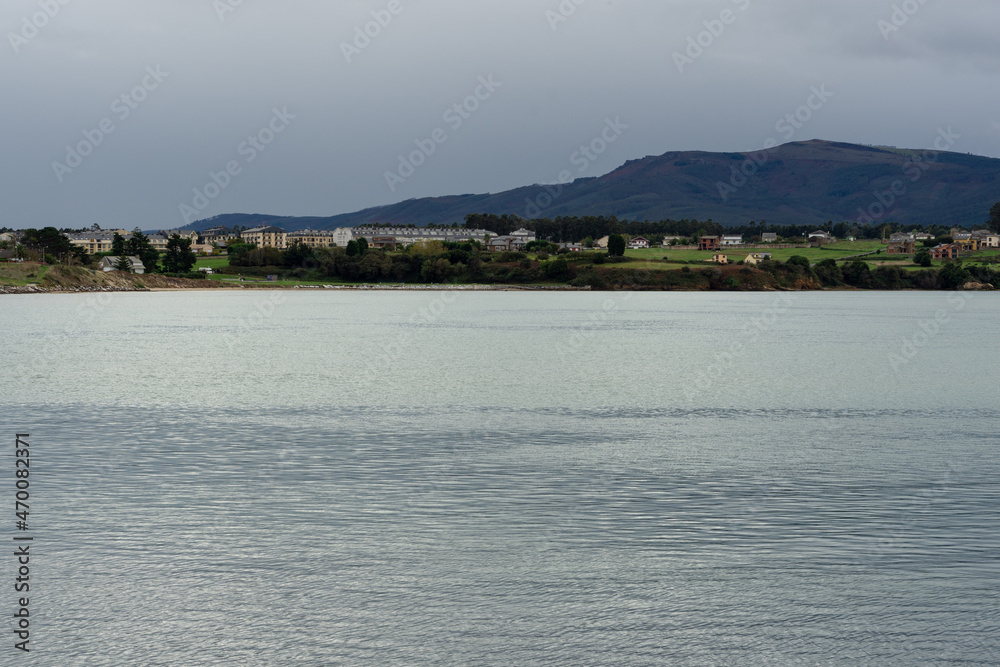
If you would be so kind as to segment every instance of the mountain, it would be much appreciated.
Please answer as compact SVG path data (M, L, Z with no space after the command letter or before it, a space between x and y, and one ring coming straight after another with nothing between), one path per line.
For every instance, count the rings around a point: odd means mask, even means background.
M972 226L984 223L990 207L1000 199L1000 159L954 153L875 147L815 140L785 144L763 153L671 152L628 162L602 177L580 179L563 186L532 185L500 193L422 198L325 218L294 218L277 216L232 214L193 223L186 228L201 230L218 224L237 225L269 224L295 230L306 228L327 229L371 223L396 224L461 223L468 213L514 214L527 218L600 215L632 220L711 219L728 226L763 220L776 224L819 225L828 221L899 222L903 224Z

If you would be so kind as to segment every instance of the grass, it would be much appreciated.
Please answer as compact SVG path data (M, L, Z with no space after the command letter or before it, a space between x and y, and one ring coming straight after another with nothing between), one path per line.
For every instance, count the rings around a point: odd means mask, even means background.
M199 257L195 265L194 270L196 271L201 268L206 268L204 267L215 269L229 266L229 257Z
M723 254L727 254L732 263L743 259L752 252L770 252L776 261L786 261L793 256L804 256L813 264L828 258L837 260L847 257L877 250L884 247L880 241L840 242L817 248L807 246L790 248L769 248L764 244L751 249L719 250ZM651 248L636 250L626 250L626 256L631 258L652 261L668 258L668 262L680 262L709 263L714 252L694 250L675 250L668 248Z
M25 286L29 284L34 284L41 283L50 266L31 262L16 263L14 262L0 262L0 284L11 286Z

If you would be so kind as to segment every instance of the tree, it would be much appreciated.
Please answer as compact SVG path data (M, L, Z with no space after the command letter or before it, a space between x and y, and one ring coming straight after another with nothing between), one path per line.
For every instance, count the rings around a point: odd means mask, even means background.
M352 240L348 242L346 249L346 255L349 257L358 257L361 253L358 242L357 240Z
M786 264L794 266L800 266L806 269L810 268L811 264L808 258L798 255L796 255L791 257L787 260Z
M926 249L920 249L914 256L914 263L925 268L932 266L932 257L930 252Z
M357 242L359 253L362 257L369 249L369 245L367 239L363 237L357 238Z
M112 241L112 255L116 256L121 256L126 254L125 243L124 237L119 233L115 231Z
M990 209L990 229L996 233L1000 233L1000 202L998 202Z
M624 256L626 245L625 240L621 235L617 234L609 235L608 244L608 254L611 256Z
M311 247L299 241L294 241L284 252L284 265L288 267L305 267L310 261L314 260L314 253Z
M972 275L965 269L960 261L949 261L939 270L939 277L941 285L944 289L955 289L970 281Z
M136 226L126 243L126 252L130 255L137 256L144 266L147 273L153 273L158 269L159 253L150 243L147 236Z
M53 227L46 227L40 230L36 229L25 230L21 242L25 247L39 251L47 255L54 255L58 257L64 257L73 251L74 246L66 236Z
M168 239L167 248L163 261L163 271L169 273L187 273L191 271L197 260L195 253L190 250L191 242L190 238L183 238L178 234L175 233Z
M116 270L131 273L133 272L133 267L132 262L129 256L122 254L124 255L117 256L114 267Z

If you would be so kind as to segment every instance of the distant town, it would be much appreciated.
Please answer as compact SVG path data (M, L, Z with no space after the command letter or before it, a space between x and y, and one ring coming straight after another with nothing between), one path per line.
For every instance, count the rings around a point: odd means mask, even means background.
M612 233L566 241L540 237L536 223L509 216L469 215L465 225L395 226L368 225L327 230L286 230L277 226L238 227L216 226L201 230L110 230L4 229L0 234L1 286L6 292L63 287L72 289L190 287L193 280L204 286L307 286L349 284L561 285L590 289L815 289L844 288L891 289L1000 288L993 266L1000 262L1000 230L992 228L877 229L831 225L810 231L752 223L749 229L721 233L655 234ZM577 230L628 228L668 231L718 227L717 223L690 221L655 223L626 223L600 218L543 221L560 227L559 237ZM137 284L113 276L144 276Z

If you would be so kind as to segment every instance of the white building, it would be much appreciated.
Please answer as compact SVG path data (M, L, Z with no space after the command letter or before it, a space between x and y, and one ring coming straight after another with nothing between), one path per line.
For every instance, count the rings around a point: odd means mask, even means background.
M101 259L98 265L99 271L108 272L117 271L116 266L120 258L115 256L106 256ZM136 274L144 274L145 270L144 265L138 257L130 255L127 259L131 261L132 272Z
M738 246L743 244L743 236L728 235L730 236L723 236L721 246Z

